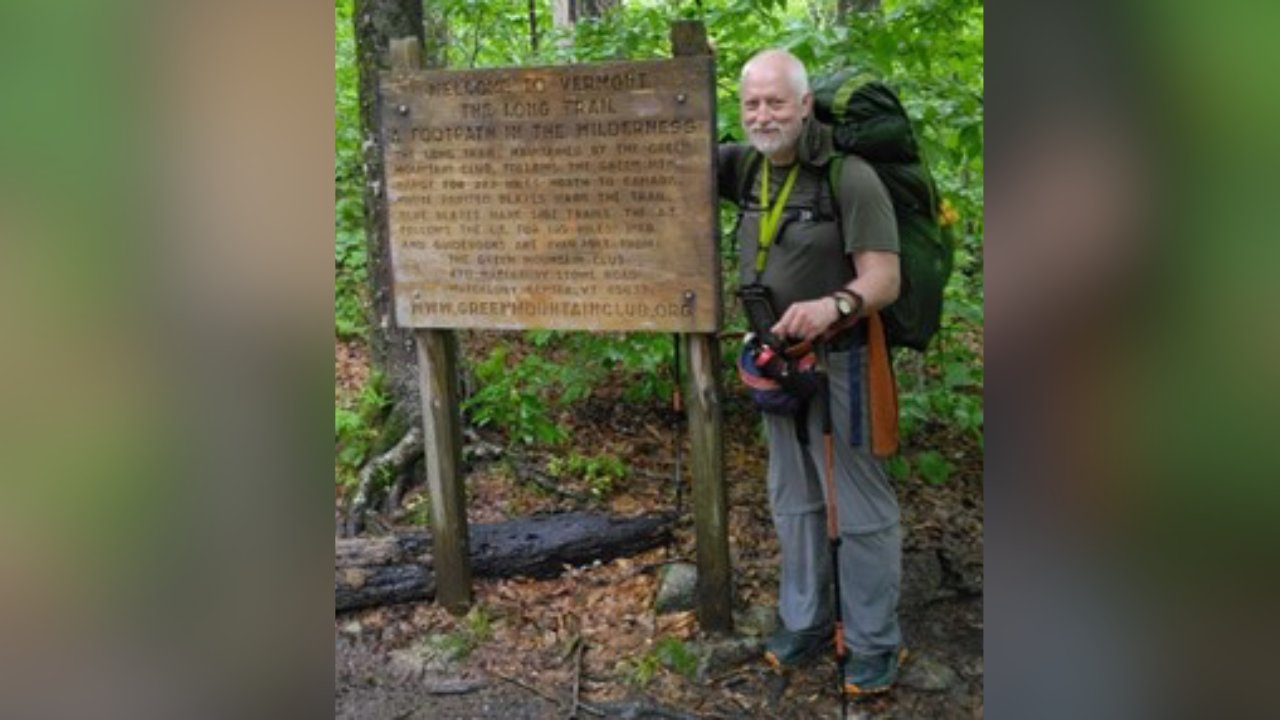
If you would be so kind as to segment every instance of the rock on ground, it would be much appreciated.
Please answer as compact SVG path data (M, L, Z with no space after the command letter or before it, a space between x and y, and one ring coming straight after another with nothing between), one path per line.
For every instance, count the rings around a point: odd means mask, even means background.
M695 608L697 581L697 568L692 563L674 563L663 568L655 606L658 614L691 610Z
M917 655L911 657L903 668L900 677L900 684L906 687L928 692L940 692L948 690L956 686L960 681L959 675L948 665L929 655Z

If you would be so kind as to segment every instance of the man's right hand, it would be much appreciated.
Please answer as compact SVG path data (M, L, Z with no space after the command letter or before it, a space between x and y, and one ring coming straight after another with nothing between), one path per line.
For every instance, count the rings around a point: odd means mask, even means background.
M813 300L793 303L787 310L782 317L771 329L773 333L781 337L803 341L812 341L839 319L839 314L832 297L823 297Z

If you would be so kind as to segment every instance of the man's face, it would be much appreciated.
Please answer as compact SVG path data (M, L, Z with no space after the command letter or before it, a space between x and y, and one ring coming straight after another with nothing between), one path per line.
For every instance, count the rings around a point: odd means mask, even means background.
M753 68L744 78L740 86L741 118L743 127L751 144L766 156L773 156L794 147L800 136L803 123L812 102L810 94L799 96L795 91L782 68L772 64L763 63Z

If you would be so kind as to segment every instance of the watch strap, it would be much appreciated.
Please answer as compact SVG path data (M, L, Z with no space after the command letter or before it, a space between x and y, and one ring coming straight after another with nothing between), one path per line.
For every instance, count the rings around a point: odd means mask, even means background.
M846 296L854 305L851 315L855 316L859 315L865 306L865 302L862 296L857 292L847 288L840 288L832 293L833 296ZM837 310L839 306L837 302Z

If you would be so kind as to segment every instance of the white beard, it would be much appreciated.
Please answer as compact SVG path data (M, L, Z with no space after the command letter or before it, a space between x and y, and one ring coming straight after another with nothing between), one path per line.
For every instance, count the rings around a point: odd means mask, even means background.
M766 156L771 156L782 150L792 146L798 141L801 134L803 123L802 119L797 119L791 123L787 124L770 123L757 125L746 128L748 139L752 146ZM776 132L761 133L762 130L773 130Z

